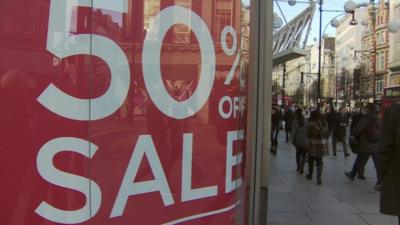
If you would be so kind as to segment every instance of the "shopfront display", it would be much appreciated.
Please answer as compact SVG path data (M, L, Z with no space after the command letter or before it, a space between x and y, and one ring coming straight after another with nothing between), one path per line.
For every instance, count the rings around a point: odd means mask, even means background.
M154 224L247 224L248 217L250 166L250 151L246 146L248 83L249 75L250 7L248 1L232 0L15 0L0 2L0 131L1 137L0 146L1 210L2 224L13 225L75 224L149 225Z

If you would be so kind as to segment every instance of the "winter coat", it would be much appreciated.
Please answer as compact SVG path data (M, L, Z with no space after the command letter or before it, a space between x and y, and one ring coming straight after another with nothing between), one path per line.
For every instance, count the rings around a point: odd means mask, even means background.
M380 133L382 129L381 128L381 124L379 120L378 115L375 113L369 113L360 119L360 120L354 128L353 131L353 135L357 137L359 141L358 147L358 151L359 153L370 154L376 152L377 152L379 142L377 141L373 141L369 140L368 134L368 130L371 125L372 124L376 124L377 127L378 125L378 132Z
M271 124L272 130L279 129L280 129L282 118L282 114L281 116L280 110L276 110L278 111L274 111L276 112L272 114L271 119Z
M349 124L348 114L340 113L336 116L334 132L337 141L342 142L345 140L346 134L346 129Z
M381 139L379 145L379 171L381 178L380 207L380 211L385 214L400 216L400 116L400 104L394 104L386 109L383 120L383 129Z
M296 120L293 121L292 131L293 137L293 145L296 147L308 147L309 141L308 143L307 133L307 129L308 123L306 119L304 119L304 123L303 126L300 126L299 122Z
M354 135L354 129L358 123L364 115L361 113L356 113L352 116L351 120L350 131L350 135Z
M336 111L332 111L330 112L326 115L326 119L328 123L329 130L333 130L335 126L337 118L338 113Z
M283 117L283 119L285 123L285 129L286 131L290 131L292 128L294 118L294 114L289 108L285 113Z
M322 157L328 154L328 145L327 140L329 135L329 131L327 122L324 120L320 120L316 121L311 121L308 126L307 129L307 137L309 141L308 155L312 156L317 157Z

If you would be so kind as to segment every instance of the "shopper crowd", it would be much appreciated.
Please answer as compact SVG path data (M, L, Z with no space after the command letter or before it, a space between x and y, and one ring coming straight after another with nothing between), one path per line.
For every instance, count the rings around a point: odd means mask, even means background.
M358 179L365 180L364 169L369 159L372 158L377 176L375 188L381 195L381 213L398 216L400 225L400 104L394 104L386 108L383 114L379 115L379 107L371 102L360 109L350 112L344 106L337 112L334 107L329 107L325 110L317 109L304 109L300 107L282 108L276 105L272 107L271 130L271 153L276 155L278 151L278 135L281 129L286 132L286 142L291 142L296 150L296 170L301 175L306 172L306 178L312 181L315 167L317 185L322 185L323 169L323 158L330 154L328 146L328 139L331 138L333 156L337 156L337 143L341 143L345 158L350 157L349 148L356 156L352 169L343 173L351 181Z

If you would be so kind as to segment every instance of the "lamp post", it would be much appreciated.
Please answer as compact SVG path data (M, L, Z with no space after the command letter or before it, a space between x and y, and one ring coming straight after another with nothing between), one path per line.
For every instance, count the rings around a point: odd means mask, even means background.
M320 15L319 26L319 40L318 59L318 70L317 91L317 101L318 107L320 106L321 98L321 76L321 60L322 42L322 16L323 8L322 10L323 0L319 0L319 11Z
M282 99L284 103L285 101L285 85L286 69L286 63L284 63L283 66L283 74L282 78L283 76L282 80L283 84L282 82Z
M344 15L346 14L344 13L336 16L329 21L325 27L323 31L322 30L322 12L326 11L331 12L340 12L342 11L334 10L323 10L322 6L324 1L320 0L319 1L319 10L320 14L319 29L319 38L318 57L318 71L317 76L318 74L317 87L317 103L320 104L321 102L321 77L322 57L322 48L325 46L322 46L323 38L327 29L329 25L336 28L339 24L339 20L338 22L337 18Z
M342 12L344 11L336 10L324 10L323 7L323 0L318 0L319 6L319 39L318 58L318 71L317 90L317 95L318 107L321 102L321 76L322 56L322 51L323 45L322 47L323 35L330 23L333 27L337 27L339 23L337 20L338 17L344 15L345 13L338 15L329 21L329 22L324 29L324 31L322 31L322 13L325 12Z

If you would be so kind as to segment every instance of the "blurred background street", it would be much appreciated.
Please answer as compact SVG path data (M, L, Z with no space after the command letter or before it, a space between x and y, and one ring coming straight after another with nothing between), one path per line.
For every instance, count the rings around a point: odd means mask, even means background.
M304 175L301 175L296 172L295 149L291 143L286 143L284 132L280 132L279 139L279 145L277 155L271 155L270 165L269 182L268 211L268 220L267 224L272 225L397 225L397 218L380 214L379 209L379 192L374 189L376 178L375 170L371 159L367 164L365 174L366 180L355 179L353 183L345 177L344 172L351 169L355 158L354 154L347 158L345 158L340 144L338 147L338 156L333 156L331 150L329 156L324 157L324 169L322 177L322 186L316 185L315 173L312 181L306 179ZM305 167L305 174L307 171L307 164ZM332 149L331 143L329 148Z

